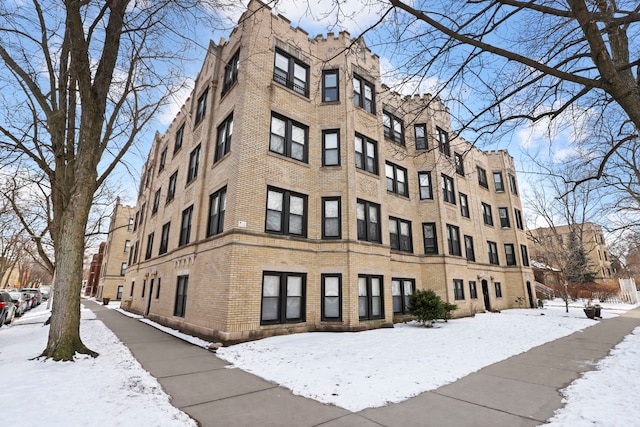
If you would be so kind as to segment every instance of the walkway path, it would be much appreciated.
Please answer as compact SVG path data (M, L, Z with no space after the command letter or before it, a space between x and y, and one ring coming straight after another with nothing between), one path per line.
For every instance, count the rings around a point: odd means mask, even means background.
M457 381L400 403L353 413L347 410L293 395L289 390L238 369L225 369L228 363L218 358L212 353L92 301L82 300L130 350L143 367L153 375L172 398L172 404L196 419L201 426L293 426L297 427L442 426L492 426L537 426L546 421L563 404L558 391L589 370L640 323L640 308L630 311L618 317L604 320L584 330L534 348L529 351L484 368Z

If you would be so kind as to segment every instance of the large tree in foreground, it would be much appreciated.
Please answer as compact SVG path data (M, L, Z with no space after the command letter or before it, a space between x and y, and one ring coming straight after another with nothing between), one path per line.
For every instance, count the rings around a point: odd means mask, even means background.
M79 333L80 297L86 227L95 192L105 181L159 108L168 101L183 80L183 61L189 54L195 28L204 28L216 19L215 7L221 5L222 0L170 0L148 1L113 0L17 1L7 0L0 6L0 161L16 170L27 168L40 170L47 180L50 189L51 215L48 227L55 252L55 273L54 296L48 343L42 355L57 360L72 360L75 353L96 354L83 344Z

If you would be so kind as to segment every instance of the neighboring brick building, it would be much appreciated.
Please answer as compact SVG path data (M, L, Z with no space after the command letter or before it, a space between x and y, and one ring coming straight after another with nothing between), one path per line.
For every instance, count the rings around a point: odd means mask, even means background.
M379 58L346 33L310 39L308 34L254 0L228 39L210 45L192 94L164 135L156 135L143 171L135 217L132 260L127 271L123 306L163 324L209 338L230 342L286 333L320 330L352 331L389 326L404 317L407 295L418 289L433 289L443 298L458 305L456 316L516 306L517 297L523 297L527 305L535 300L513 160L506 151L482 152L460 139L450 139L449 111L439 100L426 96L402 97L381 85Z
M573 232L578 242L581 242L586 255L590 271L594 273L596 282L611 281L616 275L612 268L601 226L588 222L579 224L539 228L528 231L531 249L531 258L552 267L563 268L562 264L563 254L567 253L567 244L569 240L569 234Z
M135 208L121 204L118 197L111 218L109 228L107 244L105 249L96 298L100 299L105 298L109 298L112 300L119 300L122 298L125 280L125 274L131 253L131 244L133 233L133 225Z
M100 277L104 254L104 251L106 246L106 242L100 243L98 253L92 255L92 260L88 271L87 282L85 289L85 295L90 297L94 297L97 295L99 279Z

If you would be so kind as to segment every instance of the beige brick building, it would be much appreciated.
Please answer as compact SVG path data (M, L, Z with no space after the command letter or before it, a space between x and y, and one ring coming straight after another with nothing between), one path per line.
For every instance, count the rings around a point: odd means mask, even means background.
M309 38L308 34L255 0L227 40L211 43L192 94L164 135L156 135L143 171L135 218L132 261L126 272L124 307L171 327L226 342L259 338L276 334L324 330L351 331L390 326L405 316L407 296L416 289L433 289L446 300L458 304L457 317L485 310L533 304L532 272L529 266L521 206L513 160L506 151L483 152L452 136L447 107L430 96L401 97L381 84L379 58L347 33Z
M118 198L111 217L108 235L107 244L104 251L96 295L96 299L109 298L112 300L121 300L123 293L127 266L130 261L131 253L131 244L133 237L133 226L135 207L128 206L121 204Z

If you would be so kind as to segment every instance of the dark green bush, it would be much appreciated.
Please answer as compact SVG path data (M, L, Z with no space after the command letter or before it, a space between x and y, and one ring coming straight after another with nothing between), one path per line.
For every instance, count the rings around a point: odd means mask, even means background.
M440 319L448 320L451 316L451 312L457 309L457 305L443 302L441 298L432 290L417 290L415 293L409 296L409 313L415 317L423 326L432 327L435 320Z

